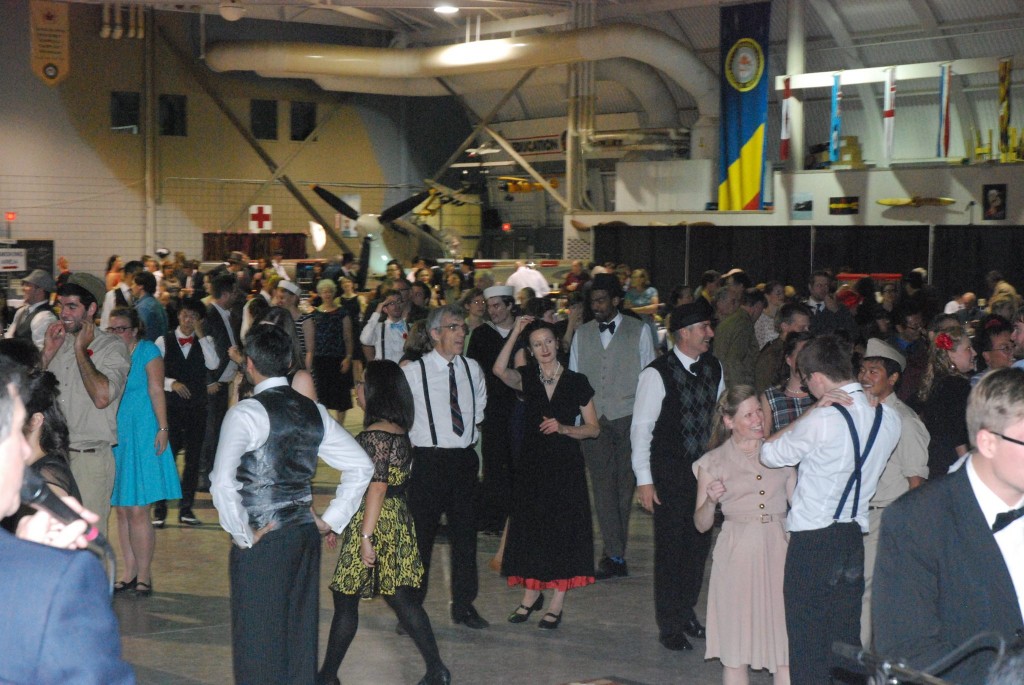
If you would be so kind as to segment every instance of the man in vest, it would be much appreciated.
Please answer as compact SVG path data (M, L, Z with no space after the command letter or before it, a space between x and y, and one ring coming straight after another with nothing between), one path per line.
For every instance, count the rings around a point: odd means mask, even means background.
M12 322L5 333L5 338L17 338L31 340L41 351L46 331L50 325L58 321L49 303L51 294L56 288L55 282L49 273L37 268L21 280L24 303L16 312Z
M155 343L163 357L165 373L164 385L171 451L175 455L184 448L184 468L181 480L182 497L179 506L179 523L189 526L198 526L202 523L195 515L192 509L197 489L205 431L198 428L206 426L207 388L210 373L217 369L220 361L213 338L205 335L201 324L207 312L199 300L185 300L178 315L178 328L157 339ZM162 500L153 505L153 526L163 528L167 513L166 502Z
M108 329L110 313L118 307L133 307L136 299L132 295L131 288L135 275L145 270L145 264L139 260L133 260L126 263L123 270L124 276L118 286L106 292L102 304L100 318L100 328L104 331Z
M510 425L517 400L515 391L494 375L492 369L514 324L514 301L512 286L492 286L484 291L489 320L474 330L466 354L470 358L476 360L483 371L486 380L488 401L487 417L481 425L482 481L479 507L477 513L479 530L501 534L509 510L512 480L512 437Z
M218 445L210 490L223 527L233 538L229 561L232 646L235 682L247 685L277 685L281 683L313 683L316 675L319 602L320 533L343 530L358 507L373 472L372 463L357 442L321 406L291 389L285 376L292 360L292 341L287 332L275 326L255 326L246 339L245 374L254 385L254 396L238 403L228 412ZM343 474L337 493L320 520L313 517L311 484L319 457Z
M431 310L425 322L434 349L416 362L407 364L403 369L414 398L415 418L409 436L414 447L414 468L409 482L408 501L415 528L418 548L425 570L421 592L425 596L430 575L431 557L441 515L446 514L451 562L451 615L453 622L474 629L486 629L490 624L479 615L473 605L478 592L477 533L474 512L474 495L477 482L478 459L473 446L479 434L477 426L483 419L488 400L483 374L477 362L461 355L466 331L462 305L452 304Z
M698 533L693 520L698 488L691 465L706 452L716 402L725 388L722 365L709 351L714 334L711 324L712 309L704 299L678 307L671 312L671 329L676 341L672 351L654 361L639 375L632 421L633 467L636 475L638 503L654 515L655 564L654 573L655 610L661 644L672 651L694 649L687 637L704 638L705 630L694 611L703 581L705 562L710 546L710 532Z
M640 373L655 357L652 340L639 318L623 316L618 308L623 296L621 285L615 274L598 274L592 281L589 297L594 319L577 329L570 350L570 369L585 374L596 392L594 399L601 431L598 439L583 441L582 448L589 474L595 509L602 537L604 551L595 574L597 579L628 576L628 569L625 557L630 515L635 484L631 461L630 428L637 381Z

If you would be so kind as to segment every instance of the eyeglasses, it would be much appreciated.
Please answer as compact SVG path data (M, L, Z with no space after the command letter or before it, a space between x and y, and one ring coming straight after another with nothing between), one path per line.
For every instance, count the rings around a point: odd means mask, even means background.
M128 331L135 329L131 326L108 326L108 331L119 334Z
M452 324L442 325L438 327L439 330L446 329L451 332L455 332L460 330L465 333L468 332L468 326L465 324L456 324Z
M1001 433L989 430L989 432L1005 440L1018 445L1024 446L1024 441L1012 438L1005 435Z
M400 305L400 302L396 301L391 301L383 304L383 307L389 307L397 305Z
M1005 354L1012 354L1014 347L1009 345L1005 345L998 347L993 347L992 350L993 351L1001 352Z

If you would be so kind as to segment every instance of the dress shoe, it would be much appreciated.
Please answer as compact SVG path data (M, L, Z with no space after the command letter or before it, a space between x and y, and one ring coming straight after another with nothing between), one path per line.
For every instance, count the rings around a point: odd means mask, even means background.
M189 526L202 526L202 521L197 518L193 513L191 509L186 509L179 512L179 523Z
M440 668L429 672L419 681L418 685L450 685L451 681L451 675L447 668L441 666Z
M691 638L704 639L706 635L705 627L694 617L685 623L683 629L684 633Z
M152 520L152 524L154 528L159 529L163 529L165 526L165 518L159 518L154 516Z
M666 648L673 651L693 650L693 646L687 639L685 635L666 635L659 638L660 643Z
M543 594L539 594L537 598L532 605L528 606L522 604L508 616L508 622L515 624L527 622L531 614L535 611L539 610L543 607L544 599ZM520 613L520 609L527 613Z
M489 622L481 617L472 605L462 608L458 608L453 607L451 613L452 619L455 624L463 624L472 629L484 629L489 627Z
M137 582L135 586L134 593L136 597L150 597L153 593L152 583Z
M603 580L615 577L624 577L628 576L628 568L625 561L617 562L608 557L603 557L598 564L595 574L594 573L595 580Z
M114 594L122 593L135 590L137 584L137 576L129 581L119 581L114 584L113 589Z
M559 612L557 615L551 612L547 612L542 618L538 624L538 628L542 629L551 630L557 629L562 619L562 612Z

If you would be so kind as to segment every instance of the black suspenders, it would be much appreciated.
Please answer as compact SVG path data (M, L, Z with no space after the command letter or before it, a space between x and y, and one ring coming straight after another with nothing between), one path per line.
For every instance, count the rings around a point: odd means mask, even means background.
M419 361L421 372L423 391L429 424L432 443L434 447L438 447L438 441L429 394L425 364L422 358ZM476 400L475 387L468 362L464 356L459 355L465 369L471 390L472 404L472 422L471 445L475 438L476 412Z
M877 404L874 419L863 454L860 449L859 437L852 418L848 410L840 404L833 405L837 409L847 422L853 442L854 450L854 469L849 478L833 518L837 522L841 516L852 488L854 495L851 517L855 519L857 515L860 495L862 466L867 460L880 428L883 413L882 404Z

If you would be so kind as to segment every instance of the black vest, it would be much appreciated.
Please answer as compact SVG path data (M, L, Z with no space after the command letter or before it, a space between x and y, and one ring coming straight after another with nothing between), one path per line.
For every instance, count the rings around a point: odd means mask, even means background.
M257 449L243 454L237 472L237 479L243 485L240 492L242 503L247 511L251 528L256 531L273 522L276 530L314 521L310 509L312 503L311 482L315 474L319 448L325 430L316 404L288 386L277 386L260 392L252 398L263 406L269 417L269 435L267 441Z
M43 312L51 312L53 311L49 304L44 303L29 314L22 315L15 328L13 335L14 338L20 338L32 341L31 321L38 315ZM30 305L25 305L22 307L26 308Z
M197 337L192 345L187 359L183 354L174 331L164 335L164 353L165 375L185 384L192 396L186 400L173 391L165 392L168 412L200 409L206 405L207 401L206 387L208 383L208 371L205 364L205 355Z
M721 367L717 359L709 352L702 355L695 364L696 375L687 371L674 352L670 351L650 364L661 376L666 392L661 411L654 427L651 449L651 464L668 460L679 462L679 466L692 476L691 464L706 452L721 378Z

